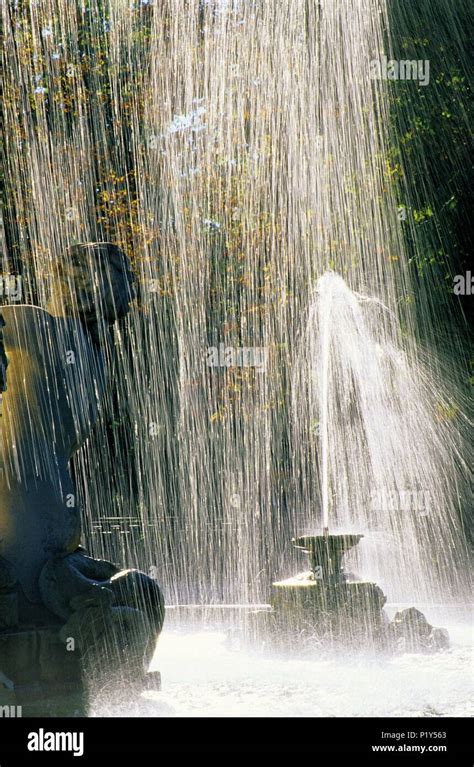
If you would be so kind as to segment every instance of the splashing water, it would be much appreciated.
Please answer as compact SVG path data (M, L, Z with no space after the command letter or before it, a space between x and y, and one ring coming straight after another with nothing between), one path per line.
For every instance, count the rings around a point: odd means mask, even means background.
M310 420L320 422L321 499L323 526L364 533L368 539L361 546L360 566L365 574L384 585L391 596L409 595L414 599L434 599L455 584L463 549L460 525L458 489L453 483L458 467L463 465L462 444L458 431L436 418L436 403L445 392L432 390L432 380L422 361L401 350L396 334L397 323L390 311L377 299L370 299L352 292L339 275L329 272L318 279L314 299L310 306L300 362L303 372L303 381L310 380ZM301 402L302 394L296 379L294 388L295 408Z
M82 501L86 539L93 553L150 569L163 585L168 601L266 600L270 581L292 569L289 537L320 525L321 461L323 524L367 534L360 551L362 571L408 599L446 584L460 586L458 510L467 497L462 455L465 430L456 364L444 376L445 398L437 355L415 346L414 291L391 172L387 165L390 113L388 82L369 79L369 62L390 46L390 18L385 0L322 2L139 2L45 0L41 4L3 3L7 200L2 221L6 273L13 265L22 272L25 302L46 306L58 263L72 242L114 240L131 255L139 289L138 302L105 351L109 382L100 424L74 461L74 478ZM435 346L437 322L428 305L422 322L427 350ZM435 418L439 401L455 411L453 421ZM411 493L408 511L396 507L402 493ZM450 8L453 38L460 24ZM320 425L321 458L314 422Z
M156 661L163 675L163 692L149 693L137 700L115 697L105 706L93 711L97 716L181 716L215 717L229 716L326 717L381 716L400 717L467 716L470 709L470 638L468 624L453 625L452 618L448 623L453 646L448 656L442 652L436 656L408 654L377 662L362 655L325 656L319 649L311 655L301 657L232 651L227 645L225 636L219 628L208 625L205 632L196 627L188 632L171 630L162 639Z

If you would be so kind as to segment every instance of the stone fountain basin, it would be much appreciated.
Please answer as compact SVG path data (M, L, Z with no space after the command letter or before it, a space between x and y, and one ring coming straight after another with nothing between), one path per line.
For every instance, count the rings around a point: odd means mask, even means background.
M296 548L305 552L309 557L311 570L316 573L328 584L342 583L346 579L342 564L344 554L357 545L362 538L362 534L348 533L350 534L320 535L315 536L309 535L300 536L292 539L292 543Z
M292 539L294 546L307 552L307 553L318 552L322 549L326 549L329 546L331 550L335 550L342 553L348 551L359 543L364 536L361 534L344 534L334 535L332 534L328 536L313 536L309 535L301 536Z

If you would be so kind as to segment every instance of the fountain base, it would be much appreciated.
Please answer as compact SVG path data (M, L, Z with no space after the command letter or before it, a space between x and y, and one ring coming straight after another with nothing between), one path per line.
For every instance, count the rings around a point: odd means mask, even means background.
M277 635L282 637L306 635L318 641L327 639L333 643L339 640L376 641L386 628L387 620L383 609L386 599L381 589L374 583L358 580L346 574L342 565L343 555L359 542L363 535L330 535L326 532L321 536L303 536L292 540L295 546L309 555L311 570L282 581L273 583L272 588L271 604L273 609L272 622Z
M382 590L376 583L360 580L344 571L342 562L344 554L360 542L362 535L328 535L326 531L323 536L305 536L293 539L295 547L307 553L310 560L311 570L282 581L274 582L272 586L272 613L261 616L267 629L286 643L297 637L306 637L311 641L350 644L373 644L380 648L396 651L430 651L442 649L450 645L446 630L431 627L423 614L414 608L409 608L398 613L391 623L383 609L387 599Z
M59 638L58 627L14 629L0 632L0 705L14 707L21 712L21 716L85 716L87 711L87 696L84 684L80 656L78 652L68 652L65 645Z
M124 686L139 693L146 689L159 689L159 676L149 674L148 670L164 620L164 601L159 585L145 574L133 569L122 570L112 563L91 558L79 547L74 553L64 556L55 556L44 565L39 578L41 601L33 602L27 599L21 587L12 575L10 566L0 559L0 706L19 706L24 716L66 716L85 715L90 701L103 689L114 690Z
M386 599L381 589L374 583L363 581L344 582L327 585L315 579L313 573L310 572L273 584L271 603L274 611L276 626L279 632L304 633L323 639L338 640L376 640L384 630L387 622L383 609Z
M5 706L14 713L10 716L35 717L64 717L87 716L93 701L97 698L97 690L115 691L125 686L129 695L139 695L144 691L159 691L161 687L161 677L158 670L134 676L126 675L124 666L119 664L102 663L93 667L85 661L84 655L79 649L69 650L60 635L60 625L37 628L20 628L0 632L0 713Z

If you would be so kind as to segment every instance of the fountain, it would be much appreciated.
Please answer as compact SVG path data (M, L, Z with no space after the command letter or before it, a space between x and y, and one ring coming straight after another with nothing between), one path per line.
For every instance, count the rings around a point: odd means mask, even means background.
M280 627L312 626L316 635L342 639L353 638L375 639L381 645L390 643L389 637L394 634L400 639L407 630L413 647L431 648L447 647L447 632L429 626L424 616L413 608L397 615L390 627L382 610L387 598L375 582L346 575L342 566L342 557L360 543L363 534L329 534L331 513L339 524L363 526L366 536L377 523L386 530L390 525L393 531L392 552L384 541L380 547L384 562L379 573L391 589L390 556L396 555L398 567L408 549L412 576L418 567L420 578L425 577L438 543L438 526L442 524L439 510L431 508L421 519L414 513L399 521L388 513L388 509L371 506L369 488L378 487L390 488L428 486L434 498L443 494L437 474L436 449L442 451L444 446L433 442L432 418L425 408L430 394L420 388L425 373L419 361L408 359L388 336L387 326L395 337L396 319L381 302L352 292L339 275L327 271L317 282L300 361L309 379L310 404L320 425L320 489L323 535L301 535L293 540L295 547L309 554L311 572L273 583L272 604ZM416 424L416 449L426 451L431 460L418 461L408 438ZM357 449L346 443L348 429ZM297 396L296 406L300 417L301 396Z
M363 536L354 534L332 535L326 533L320 536L302 536L293 540L294 546L309 555L311 569L294 577L273 583L272 602L273 613L264 615L265 631L273 635L277 642L290 643L294 646L296 640L314 643L349 646L363 642L365 647L373 645L379 649L395 651L402 647L412 652L433 652L449 647L449 638L447 630L431 626L422 613L414 608L407 608L397 613L390 623L383 609L387 600L380 587L374 583L358 579L355 575L345 573L342 563L343 555L357 545Z
M309 634L312 641L348 642L353 641L369 643L379 639L385 624L385 616L382 612L386 599L381 589L374 583L358 580L344 572L342 561L344 553L355 547L363 536L354 534L332 535L326 533L320 536L302 536L293 540L295 547L309 554L311 570L292 578L274 583L271 602L275 613L276 629L294 640L295 635Z
M430 370L418 350L405 350L395 314L377 298L353 291L340 275L327 271L317 282L297 357L294 382L295 442L300 445L303 438L318 469L319 484L313 485L315 498L320 500L323 527L327 527L329 518L333 529L363 531L365 536L356 553L357 567L396 597L408 591L421 600L436 600L462 570L453 559L458 553L462 562L462 533L458 510L459 499L448 478L450 467L462 465L461 442L448 427L444 434L439 431L435 416L438 399L447 395L439 381L435 390L430 383ZM319 440L308 443L302 412L310 423L319 423ZM445 530L446 545L442 545L440 530Z

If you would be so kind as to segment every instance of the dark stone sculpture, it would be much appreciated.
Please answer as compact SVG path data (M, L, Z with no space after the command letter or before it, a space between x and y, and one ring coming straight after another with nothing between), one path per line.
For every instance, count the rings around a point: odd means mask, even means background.
M445 628L433 627L427 620L423 613L414 607L411 607L397 612L388 627L387 632L387 639L392 650L400 652L432 652L449 648L449 635Z
M0 398L6 387L6 371L8 363L4 347L3 334L3 328L5 323L1 314L0 315Z
M94 655L94 662L115 654L123 667L143 674L149 662L164 619L164 601L157 582L136 570L122 571L111 563L90 558L81 546L81 514L68 466L71 456L83 445L97 419L106 380L104 349L113 323L126 315L135 292L128 258L117 246L106 242L71 246L66 258L58 264L57 278L47 311L36 306L16 305L2 307L4 348L0 344L0 390L5 390L6 356L8 360L7 388L3 396L0 430L0 631L14 626L39 628L59 624L62 638L75 641L85 657Z

